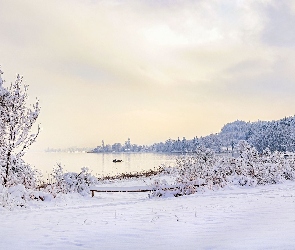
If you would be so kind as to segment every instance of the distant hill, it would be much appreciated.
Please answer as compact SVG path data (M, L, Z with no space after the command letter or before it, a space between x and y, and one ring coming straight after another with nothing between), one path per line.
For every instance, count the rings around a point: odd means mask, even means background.
M212 134L202 137L194 137L193 139L189 140L183 137L182 139L178 138L177 140L169 139L164 142L155 143L149 146L143 145L131 144L129 137L125 144L117 143L110 145L104 145L104 141L101 146L99 146L89 151L95 153L120 152L151 152L174 153L194 152L200 145L211 149L217 153L232 152L235 148L235 147L239 141L244 140L254 147L260 152L268 148L272 151L295 152L295 115L274 121L265 121L247 122L238 120L227 124L222 127L220 133Z
M196 137L191 140L182 139L174 140L169 139L166 142L156 143L152 145L152 151L161 152L192 152L199 146L203 146L211 149L219 153L232 151L237 143L242 140L244 140L256 147L259 152L261 152L268 147L271 151L295 151L295 116L287 117L274 121L267 121L247 122L238 120L227 124L222 127L220 132L218 133L198 138Z

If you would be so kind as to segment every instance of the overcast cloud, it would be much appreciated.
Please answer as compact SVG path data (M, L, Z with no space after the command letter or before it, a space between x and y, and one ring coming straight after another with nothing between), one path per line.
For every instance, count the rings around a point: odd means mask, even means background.
M24 74L24 79L30 86L30 97L38 96L42 105L40 119L43 129L38 142L37 147L97 146L103 138L107 143L122 142L130 137L132 142L141 144L164 140L170 137L184 136L188 138L217 132L225 123L238 119L249 121L260 119L276 119L294 114L295 100L292 95L295 90L295 67L293 61L295 57L295 33L292 26L295 21L295 1L254 0L246 1L241 0L158 1L83 1L58 0L44 1L31 0L27 1L20 0L0 1L0 62L6 81L14 81L16 73Z

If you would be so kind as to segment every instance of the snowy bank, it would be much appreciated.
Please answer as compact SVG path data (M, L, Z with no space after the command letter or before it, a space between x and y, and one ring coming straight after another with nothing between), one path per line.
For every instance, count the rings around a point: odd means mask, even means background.
M192 194L188 196L165 198L157 198L149 199L145 193L101 193L92 198L74 194L61 195L50 202L37 202L28 209L2 210L0 216L1 225L0 232L1 236L0 249L172 249L234 249L294 249L295 241L294 231L295 227L295 183L287 181L283 184L263 186L259 186L255 188L238 187L229 187L218 191ZM131 185L126 181L125 186Z

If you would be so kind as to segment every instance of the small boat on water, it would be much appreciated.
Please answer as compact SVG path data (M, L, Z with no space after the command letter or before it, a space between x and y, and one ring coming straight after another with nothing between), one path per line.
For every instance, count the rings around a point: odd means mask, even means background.
M116 159L113 160L114 163L121 162L122 162L122 160Z

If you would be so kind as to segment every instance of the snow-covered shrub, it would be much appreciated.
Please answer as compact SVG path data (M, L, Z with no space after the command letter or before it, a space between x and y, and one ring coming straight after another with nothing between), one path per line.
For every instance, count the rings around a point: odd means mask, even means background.
M178 187L178 195L190 194L195 193L197 188L201 186L208 185L210 186L214 184L221 184L222 180L218 177L214 171L214 167L217 161L217 158L212 150L203 147L199 147L193 156L189 157L182 157L176 161L176 165L178 172L178 176L176 180Z
M27 189L24 185L20 184L9 187L9 188L2 185L0 185L0 206L5 207L11 209L18 206L21 207L26 207L28 203L32 201L33 200L46 201L50 201L53 197L52 195L46 192L29 189Z
M241 142L239 145L240 153L240 157L236 158L234 163L235 171L239 173L236 169L240 169L240 175L250 178L255 179L258 185L273 184L280 183L285 180L294 180L295 176L294 165L294 159L284 159L284 153L276 151L272 153L269 149L265 149L261 154L255 148L250 146L247 142Z
M45 190L51 193L55 196L58 193L72 193L76 192L82 195L85 195L90 193L90 187L93 185L97 184L97 178L89 173L89 169L85 167L81 168L81 172L80 173L68 172L64 173L63 167L59 164L58 164L57 168L54 169L52 175L53 182L45 187L44 191Z
M33 168L28 164L25 163L21 158L17 158L15 155L11 155L10 158L10 168L7 169L7 172L4 173L7 175L5 184L4 184L3 178L1 183L7 187L13 186L21 184L26 188L32 189L36 188L38 182L41 175L37 170Z
M170 187L164 184L156 182L153 187L155 191L152 192L151 196L166 196L165 193L173 194L175 196L188 195L196 192L199 187L206 186L211 186L218 183L218 184L222 185L222 179L218 178L218 173L214 173L214 167L217 161L217 158L212 150L203 147L199 147L193 156L183 156L176 160L176 166L174 174L177 176L175 185Z
M153 185L153 190L151 194L148 196L153 197L165 197L178 196L178 192L179 192L178 188L173 185L168 184L168 183L165 179L159 180L161 179L155 179Z
M225 187L227 185L252 186L280 183L286 180L295 180L295 163L294 159L285 159L283 153L277 152L271 152L268 148L261 153L244 141L241 141L237 146L239 154L238 158L230 157L218 157L211 150L203 148L199 148L194 155L187 157L181 157L177 162L175 172L177 176L174 186L169 187L164 183L155 183L152 196L165 196L166 192L178 196L192 194L200 190L209 189L214 190Z

